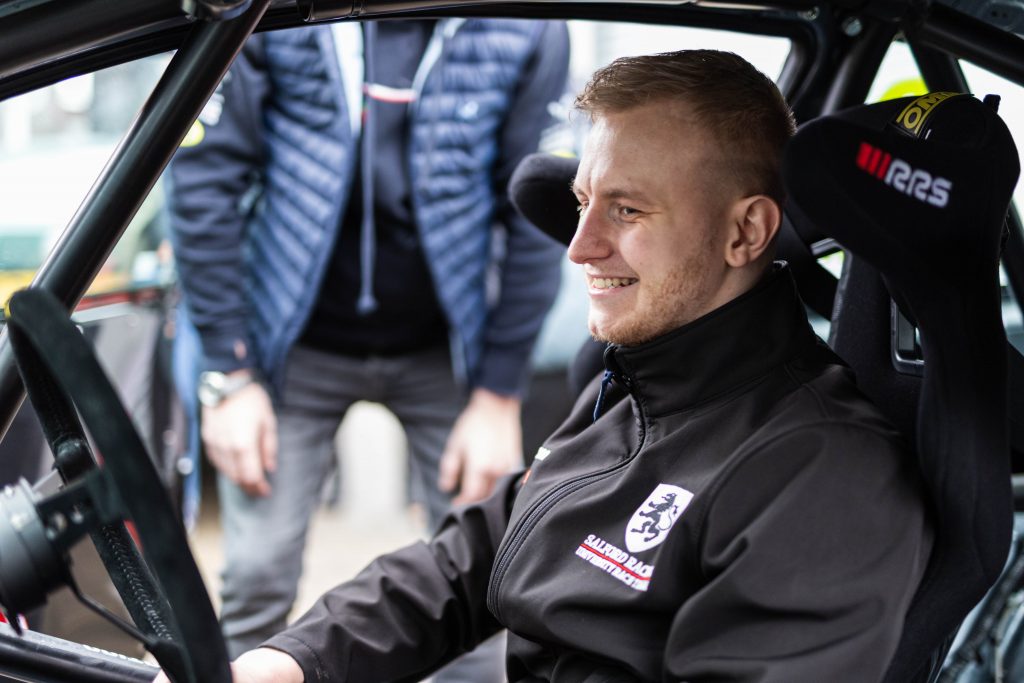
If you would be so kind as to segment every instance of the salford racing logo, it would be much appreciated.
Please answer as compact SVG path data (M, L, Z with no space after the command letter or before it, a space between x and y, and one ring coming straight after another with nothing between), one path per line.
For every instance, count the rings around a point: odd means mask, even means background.
M627 527L625 539L628 550L633 553L640 552L656 546L663 542L668 532L679 518L692 499L694 494L680 487L666 484L659 484L632 516Z
M861 142L856 161L858 167L881 180L894 189L916 199L941 208L947 205L953 182L945 178L935 177L926 170L913 168L906 162L884 151L865 142Z

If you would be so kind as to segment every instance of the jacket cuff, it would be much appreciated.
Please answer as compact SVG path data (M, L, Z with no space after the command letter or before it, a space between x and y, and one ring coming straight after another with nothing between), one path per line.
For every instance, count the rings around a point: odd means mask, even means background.
M471 388L484 388L500 395L521 397L525 392L529 377L530 350L528 346L504 347L487 346L484 351L479 371Z
M203 355L202 370L209 371L229 372L240 369L254 367L256 363L248 343L244 337L236 334L229 333L216 335L205 334L201 336L201 342Z
M327 671L319 657L313 649L304 642L290 635L278 634L259 646L280 651L294 659L302 670L306 683L327 683L328 679Z

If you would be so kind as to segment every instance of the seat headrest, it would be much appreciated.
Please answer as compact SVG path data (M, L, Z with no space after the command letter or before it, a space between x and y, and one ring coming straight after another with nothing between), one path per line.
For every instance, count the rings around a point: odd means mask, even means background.
M980 271L991 272L998 253L1003 223L1020 167L1013 139L992 105L965 94L936 93L857 107L805 124L787 147L782 171L789 195L788 208L794 221L813 223L884 272L888 282L900 280L896 289L930 287L937 282L958 288L971 287Z
M509 197L516 209L530 222L558 242L568 245L574 235L578 221L578 202L571 188L579 163L579 158L558 156L542 153L535 153L526 157L519 163L510 180L509 187Z

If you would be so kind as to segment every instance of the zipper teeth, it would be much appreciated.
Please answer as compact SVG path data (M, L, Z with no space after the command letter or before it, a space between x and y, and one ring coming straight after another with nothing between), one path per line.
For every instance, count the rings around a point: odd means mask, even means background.
M640 417L641 433L637 448L628 458L606 469L584 475L559 485L534 504L533 508L527 513L516 528L511 538L496 560L489 588L488 603L495 617L502 622L502 616L498 598L501 583L514 556L529 534L544 515L565 496L575 492L588 485L613 474L618 470L628 465L637 457L645 442L647 432L645 415L639 402L634 400Z
M561 498L574 492L599 479L612 473L633 459L630 458L611 469L589 474L562 484L555 488L539 501L520 523L509 543L505 548L497 562L491 582L489 601L496 617L501 621L501 610L498 601L499 586L512 560L526 538L546 512L550 510Z

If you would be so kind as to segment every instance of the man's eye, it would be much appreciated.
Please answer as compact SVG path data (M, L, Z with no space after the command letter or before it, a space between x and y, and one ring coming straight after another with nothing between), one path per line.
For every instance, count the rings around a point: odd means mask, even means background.
M587 204L580 202L576 208L577 213L581 215L586 211L587 205L585 205Z
M633 218L638 216L641 212L638 210L627 206L623 206L618 209L620 215L624 218Z

